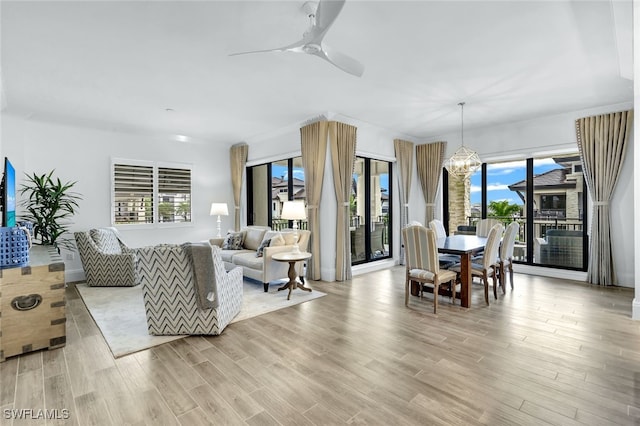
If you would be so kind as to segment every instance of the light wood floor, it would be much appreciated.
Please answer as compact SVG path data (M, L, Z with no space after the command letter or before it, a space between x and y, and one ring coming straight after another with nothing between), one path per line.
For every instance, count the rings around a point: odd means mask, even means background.
M295 425L348 424L411 425L449 424L532 425L549 424L640 425L640 322L630 320L632 289L605 289L579 283L516 274L516 287L486 308L480 286L473 290L473 308L467 310L450 304L448 298L441 298L438 315L433 315L430 293L422 301L412 296L409 309L404 306L403 269L398 267L361 276L345 283L310 282L313 288L329 293L326 297L230 325L220 337L190 337L115 360L72 285L67 290L67 345L61 349L14 357L0 364L0 425L45 424L45 422L6 419L11 409L68 409L71 419L46 424L103 425L198 425L202 424Z

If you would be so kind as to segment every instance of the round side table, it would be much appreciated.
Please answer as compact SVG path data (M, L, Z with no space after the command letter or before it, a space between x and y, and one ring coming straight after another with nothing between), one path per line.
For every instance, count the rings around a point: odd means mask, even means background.
M279 253L272 254L272 259L276 261L289 263L288 275L289 281L283 286L277 289L279 290L290 289L286 300L289 300L291 295L291 291L297 288L311 292L312 288L305 287L303 283L298 283L295 267L295 263L311 258L312 254L308 252L300 252L296 253L292 252L283 252Z

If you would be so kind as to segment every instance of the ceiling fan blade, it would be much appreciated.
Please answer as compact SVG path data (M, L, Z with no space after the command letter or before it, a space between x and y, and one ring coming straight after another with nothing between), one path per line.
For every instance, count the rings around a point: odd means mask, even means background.
M331 26L341 11L345 3L345 0L320 0L316 12L316 18L315 16L316 27L317 27L324 32Z
M270 49L239 52L229 54L229 56L235 56L249 54L257 53L276 52L286 52L284 51L294 52L298 53L303 51L302 48L305 44L305 40L301 40L297 42L283 47Z
M357 77L362 77L364 70L364 66L357 60L345 54L334 50L323 44L322 46L322 50L314 54L326 60L342 70Z

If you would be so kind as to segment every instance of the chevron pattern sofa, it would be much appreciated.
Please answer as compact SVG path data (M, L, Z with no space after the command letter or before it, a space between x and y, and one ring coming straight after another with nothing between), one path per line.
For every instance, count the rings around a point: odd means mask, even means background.
M137 261L136 250L128 248L120 239L118 232L115 228L100 228L82 232L75 232L74 235L86 278L87 286L137 286L140 282L140 278L137 272Z
M215 299L217 307L208 309L200 308L194 283L195 276L194 267L184 244L138 248L139 264L148 329L151 335L219 335L241 309L243 298L243 283L242 268L238 267L226 272L218 247L211 247L211 259L213 267L216 292Z

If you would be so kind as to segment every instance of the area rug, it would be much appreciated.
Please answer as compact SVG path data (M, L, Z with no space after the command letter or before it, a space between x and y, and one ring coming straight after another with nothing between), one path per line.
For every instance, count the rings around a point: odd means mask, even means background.
M89 312L93 318L105 339L114 357L118 358L122 356L185 337L186 336L154 336L148 334L144 305L141 286L131 287L89 287L83 283L77 283L76 287ZM243 307L240 312L231 323L250 318L312 300L327 295L315 290L309 292L294 290L291 295L291 300L287 300L287 291L277 291L278 285L272 284L268 293L263 292L263 284L244 281Z

